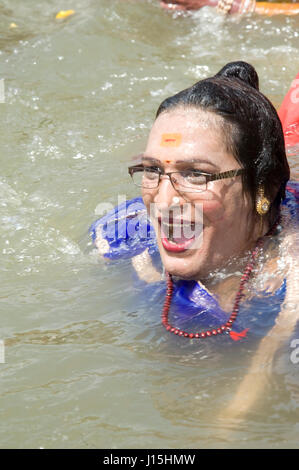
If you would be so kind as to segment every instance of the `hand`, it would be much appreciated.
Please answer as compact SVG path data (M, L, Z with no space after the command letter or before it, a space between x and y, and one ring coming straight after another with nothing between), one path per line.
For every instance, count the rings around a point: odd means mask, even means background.
M162 0L160 3L163 8L177 10L194 10L199 9L204 6L211 4L212 3L208 0Z

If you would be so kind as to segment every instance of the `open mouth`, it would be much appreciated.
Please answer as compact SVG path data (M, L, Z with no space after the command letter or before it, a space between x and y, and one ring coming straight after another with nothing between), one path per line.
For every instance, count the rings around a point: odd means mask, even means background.
M160 225L161 241L164 249L168 251L177 253L182 252L193 247L199 236L202 232L202 224L197 224L193 221L183 220L164 220L158 217L159 227Z

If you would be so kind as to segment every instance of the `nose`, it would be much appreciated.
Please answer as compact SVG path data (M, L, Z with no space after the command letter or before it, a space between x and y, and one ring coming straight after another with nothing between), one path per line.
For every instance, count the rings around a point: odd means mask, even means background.
M177 196L180 200L180 195L174 188L171 182L170 177L166 174L162 176L161 175L159 186L157 190L157 192L154 198L154 203L156 204L156 208L161 212L166 209L168 209L172 204L173 206L173 198Z

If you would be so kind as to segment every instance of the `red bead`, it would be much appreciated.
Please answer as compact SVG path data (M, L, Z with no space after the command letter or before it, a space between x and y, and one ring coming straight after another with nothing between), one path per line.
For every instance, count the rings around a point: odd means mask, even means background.
M187 333L181 330L171 326L168 322L168 316L174 288L172 278L170 274L166 272L167 284L167 291L162 313L162 322L167 330L177 335L191 338L203 338L231 331L231 326L236 319L239 311L239 303L244 295L243 291L245 286L249 279L255 263L259 250L263 243L263 238L260 238L257 242L255 249L251 253L251 257L243 273L235 299L233 310L227 322L219 327L209 331L198 333ZM267 235L271 235L272 231L270 230Z

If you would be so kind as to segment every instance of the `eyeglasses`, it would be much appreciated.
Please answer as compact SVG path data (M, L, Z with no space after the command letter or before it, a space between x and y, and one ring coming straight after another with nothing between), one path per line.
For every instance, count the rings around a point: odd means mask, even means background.
M149 167L140 165L129 166L128 171L135 185L147 189L154 189L158 187L162 176L168 176L174 189L180 192L201 192L206 190L208 182L237 176L245 172L245 169L237 169L214 174L207 173L193 169L166 173L163 169L156 167Z

